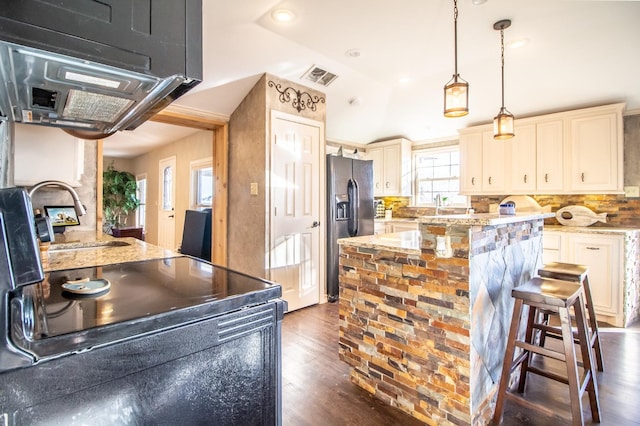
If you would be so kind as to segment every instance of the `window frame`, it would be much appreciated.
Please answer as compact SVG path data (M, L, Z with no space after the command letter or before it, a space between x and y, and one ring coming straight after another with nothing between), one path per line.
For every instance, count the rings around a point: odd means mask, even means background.
M138 207L135 212L135 221L136 227L140 227L145 229L146 225L146 206L148 187L148 182L147 173L142 173L135 176L136 182L136 195L139 199L140 203ZM141 193L140 188L140 182L144 182L144 194Z
M190 209L196 210L200 210L213 208L213 204L215 195L215 186L213 170L213 157L208 157L196 160L190 162L190 194L189 201ZM204 169L208 169L209 167L211 170L212 181L211 196L211 204L204 204L198 203L198 182L199 172Z
M458 152L460 154L460 144L453 144L455 145L450 145L435 147L423 147L412 151L412 161L413 193L412 200L415 207L435 207L435 203L418 203L419 191L419 184L423 179L418 179L418 169L417 165L418 161L417 157L426 153L431 154L437 154L454 152ZM465 201L464 203L452 203L446 204L446 207L459 208L467 208L471 206L470 197L458 194L459 197L464 197ZM456 176L452 176L445 178L449 180L456 179L460 182L460 175ZM459 171L462 166L463 165L459 164ZM457 188L461 188L459 184ZM444 178L439 180L445 180Z

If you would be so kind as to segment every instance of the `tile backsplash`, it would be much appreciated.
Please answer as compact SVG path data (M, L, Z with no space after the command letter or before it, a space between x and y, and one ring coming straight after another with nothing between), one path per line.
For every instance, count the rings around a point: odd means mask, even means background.
M640 199L634 198L628 198L624 195L602 195L592 194L588 195L576 194L574 195L533 195L532 197L542 206L551 205L551 211L555 212L563 207L571 205L580 205L586 207L597 213L607 212L607 224L599 223L592 225L593 227L604 226L635 227L640 227ZM471 196L471 204L477 213L485 213L489 212L489 204L497 204L506 197L504 196ZM550 218L544 222L548 225L557 225L560 223L554 218Z
M555 212L563 207L571 205L579 205L587 207L596 213L607 212L607 223L596 223L591 227L610 226L640 228L640 198L628 198L624 195L592 195L576 194L574 195L531 195L541 206L551 205L551 211ZM407 218L417 217L434 214L434 207L415 207L409 206L409 197L389 197L387 206L391 206L394 217ZM494 196L471 196L471 204L476 213L489 213L491 204L499 204L507 195L496 195ZM556 218L549 218L544 223L548 225L560 225ZM464 208L459 211L447 211L446 213L464 213ZM446 209L450 210L459 210L457 209Z

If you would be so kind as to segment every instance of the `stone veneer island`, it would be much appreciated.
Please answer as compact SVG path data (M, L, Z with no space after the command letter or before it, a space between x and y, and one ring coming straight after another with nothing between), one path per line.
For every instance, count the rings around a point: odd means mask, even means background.
M533 213L508 216L489 214L434 216L420 218L420 231L340 239L340 291L339 306L340 328L340 358L350 365L351 381L387 403L430 425L452 425L487 424L493 413L513 306L511 290L534 276L542 262L542 235L545 218L554 214Z

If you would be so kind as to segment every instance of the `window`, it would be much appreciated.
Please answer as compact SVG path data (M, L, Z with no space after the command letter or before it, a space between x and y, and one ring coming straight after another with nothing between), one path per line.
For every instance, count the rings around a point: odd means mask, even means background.
M136 175L137 197L140 201L140 204L136 211L136 227L145 227L146 209L146 203L147 181L146 174Z
M212 207L213 199L213 176L212 157L191 162L191 186L192 190L191 197L191 208L194 209L199 210Z
M415 178L414 205L434 205L436 196L440 194L444 205L464 207L468 207L468 197L459 194L460 184L460 161L459 148L457 145L438 148L419 150L414 151L414 174Z

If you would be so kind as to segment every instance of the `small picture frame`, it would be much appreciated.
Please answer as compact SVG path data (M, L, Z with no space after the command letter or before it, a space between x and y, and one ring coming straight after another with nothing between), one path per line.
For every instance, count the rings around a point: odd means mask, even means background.
M57 227L75 226L80 225L79 219L73 206L44 206L45 213L49 217L51 224L54 229Z

